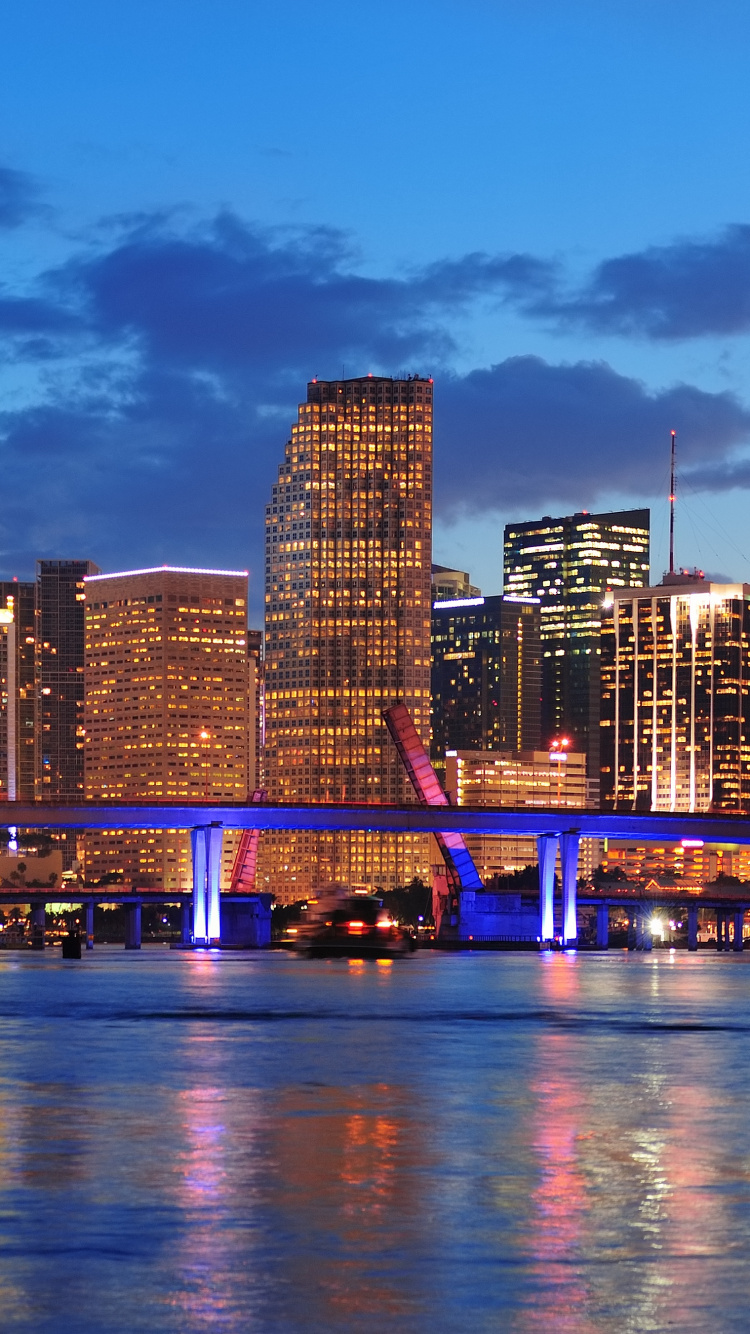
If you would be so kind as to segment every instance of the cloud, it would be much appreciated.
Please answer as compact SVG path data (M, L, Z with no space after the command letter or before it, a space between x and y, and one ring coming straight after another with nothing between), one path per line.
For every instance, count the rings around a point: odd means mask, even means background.
M457 515L477 510L506 512L524 505L536 514L544 504L558 510L592 508L601 495L613 492L641 496L655 493L666 464L670 428L678 431L681 465L690 479L704 477L712 490L735 484L729 479L742 476L750 485L750 465L731 462L731 451L750 441L750 412L730 393L710 394L684 384L653 393L637 380L620 375L606 363L550 364L535 356L511 358L486 370L476 370L463 377L450 377L436 388L436 508Z
M0 228L16 228L41 211L41 207L38 201L36 184L30 174L0 165Z
M655 340L673 340L718 335L737 335L750 331L750 225L729 225L714 240L683 240L606 260L600 264L579 291L568 297L550 292L525 303L528 314L553 315L565 326L577 325L602 333L643 336Z
M550 364L536 357L517 357L463 376L453 373L455 317L479 302L541 301L557 280L555 268L528 255L469 255L384 278L363 275L348 237L331 228L263 229L228 212L191 226L184 213L166 212L108 221L68 262L41 275L34 291L5 293L0 308L6 375L20 405L0 415L5 500L0 522L1 563L8 574L28 574L28 555L90 557L108 569L162 562L250 567L259 599L263 510L306 381L314 376L398 371L436 372L436 506L444 516L493 511L592 508L598 497L612 491L642 499L663 471L669 428L678 429L683 467L707 470L707 486L750 485L739 451L750 439L750 413L730 394L707 394L685 384L654 392L603 363Z

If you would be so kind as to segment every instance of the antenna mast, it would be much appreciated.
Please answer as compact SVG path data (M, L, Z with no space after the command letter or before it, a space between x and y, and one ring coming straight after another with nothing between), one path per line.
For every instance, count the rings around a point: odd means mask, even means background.
M671 432L671 457L670 490L669 498L670 504L669 556L669 573L674 575L674 524L675 512L674 508L675 504L675 464L676 442L676 433L673 429Z

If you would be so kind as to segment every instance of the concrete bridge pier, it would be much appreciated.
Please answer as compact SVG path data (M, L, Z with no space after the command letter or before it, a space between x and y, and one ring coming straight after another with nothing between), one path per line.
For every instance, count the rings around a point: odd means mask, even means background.
M125 950L140 950L141 946L141 900L125 904Z
M35 950L44 950L45 946L46 906L45 904L31 906L31 947Z
M220 883L223 830L218 824L191 829L191 838L193 869L193 943L207 945L212 941L220 940L221 929L220 920Z
M596 909L597 917L597 933L596 940L597 948L605 950L608 949L609 941L609 907L605 904L599 904Z
M723 952L725 948L725 937L728 946L728 926L725 912L720 908L716 908L716 928L717 952Z
M744 907L735 910L734 915L734 936L733 945L734 951L739 952L743 951L744 947L743 933L744 921Z
M563 944L567 946L575 946L577 939L577 879L579 855L580 835L576 832L565 832L560 837L560 853L562 876L563 918Z
M552 941L554 934L554 872L558 841L556 835L540 835L537 839L540 897L540 940L543 944Z
M187 901L183 900L181 907L181 941L182 945L190 945L192 938L192 905Z
M698 949L698 910L697 905L692 905L688 907L688 950L695 953Z
M94 946L94 903L91 899L85 906L86 939L85 944L86 950L93 950Z
M644 921L645 919L643 910L639 906L635 913L635 950L644 950Z
M629 908L627 915L627 948L633 951L636 947L636 914L634 908Z

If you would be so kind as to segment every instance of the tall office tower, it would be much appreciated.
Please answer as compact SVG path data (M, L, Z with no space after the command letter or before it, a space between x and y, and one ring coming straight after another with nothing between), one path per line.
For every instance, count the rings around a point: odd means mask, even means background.
M88 560L38 560L37 565L37 647L38 731L36 788L39 798L49 801L80 802L84 792L83 754L84 666L85 656L84 577L98 572L98 567ZM75 832L60 830L54 834L62 849L64 867L68 870L77 856Z
M250 792L256 788L264 788L263 758L265 739L265 677L264 638L262 630L248 629L248 655L254 691L254 746L253 751L255 760L254 769L254 780Z
M85 798L161 802L245 802L254 783L254 662L247 650L247 572L162 568L90 576L86 580ZM86 878L93 881L116 874L132 884L184 888L192 883L188 835L169 830L113 831L90 832L85 839ZM236 838L225 836L223 875L226 884Z
M0 730L3 734L0 743L0 786L9 799L32 802L35 798L36 762L36 715L37 699L35 686L36 658L35 608L36 586L33 582L14 581L0 581L0 624L2 628L2 694ZM10 700L14 700L13 711L9 712Z
M382 709L403 699L424 742L429 738L431 518L432 382L416 377L404 380L369 377L311 383L292 430L266 512L266 783L271 800L401 802L414 799L382 718ZM389 888L429 873L429 841L422 836L288 834L266 837L261 843L261 876L282 901L303 897L319 884L347 882Z
M497 596L435 601L432 610L432 660L431 683L432 761L438 772L444 771L446 750L494 750L504 747L514 750L537 750L540 743L541 650L539 599Z
M646 586L649 576L650 511L646 509L596 514L580 513L572 516L509 524L505 529L504 556L504 592L509 595L540 598L542 657L542 745L549 745L554 738L566 734L578 750L586 751L592 791L598 788L599 773L600 665L601 605L607 589Z
M433 563L431 568L432 574L432 598L433 602L477 597L481 596L481 589L471 584L469 573Z
M608 809L750 813L750 584L714 584L698 576L666 575L662 584L637 592L614 590L605 607L602 631L602 802Z

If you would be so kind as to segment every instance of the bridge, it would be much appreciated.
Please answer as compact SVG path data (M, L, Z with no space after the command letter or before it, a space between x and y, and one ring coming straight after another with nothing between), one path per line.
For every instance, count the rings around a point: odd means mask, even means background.
M80 804L0 802L0 827L39 829L173 829L191 832L193 863L193 939L198 943L219 939L221 915L219 881L223 832L227 830L411 833L524 836L537 838L540 882L539 938L543 942L554 939L554 869L559 848L562 877L562 941L572 946L576 941L578 855L581 838L675 842L685 840L734 845L750 844L750 818L736 815L597 811L566 808L504 808L403 805L373 805L349 803L289 804L274 803L228 804L116 803L93 801ZM177 891L172 897L178 901L183 895Z

